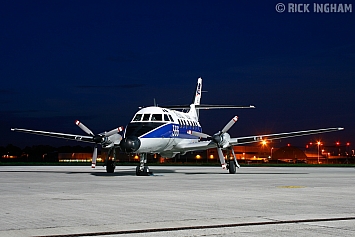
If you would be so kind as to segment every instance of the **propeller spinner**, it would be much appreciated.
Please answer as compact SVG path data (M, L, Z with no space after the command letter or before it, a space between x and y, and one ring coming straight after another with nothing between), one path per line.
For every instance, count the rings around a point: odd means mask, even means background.
M108 132L101 133L96 135L87 127L79 121L77 120L76 119L75 123L78 127L82 129L83 131L89 135L91 135L94 143L95 143L92 160L92 168L95 168L96 166L97 154L97 144L106 145L106 146L113 143L117 145L117 141L111 141L108 139L107 138L113 135L117 134L119 136L115 139L120 141L122 137L118 134L119 132L123 131L123 127L119 127L112 130Z

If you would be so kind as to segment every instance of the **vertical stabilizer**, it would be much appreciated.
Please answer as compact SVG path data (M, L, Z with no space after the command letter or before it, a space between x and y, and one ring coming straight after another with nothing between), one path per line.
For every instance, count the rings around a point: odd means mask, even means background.
M190 106L190 110L189 112L190 116L194 117L198 122L199 113L198 109L195 108L195 105L200 105L201 96L202 92L202 77L198 78L196 90L195 95L193 102Z
M202 78L200 78L202 77L198 78L196 91L195 96L193 103L193 104L198 105L200 105L201 94L202 90Z

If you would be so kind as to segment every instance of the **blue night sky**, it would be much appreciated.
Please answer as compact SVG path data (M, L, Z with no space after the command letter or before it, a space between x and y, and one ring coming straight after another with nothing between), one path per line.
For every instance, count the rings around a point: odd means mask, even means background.
M293 140L283 140L284 144L295 142L302 144L320 138L329 143L350 141L353 148L355 144L355 3L351 13L279 13L274 9L278 1L59 1L14 1L1 2L0 13L1 20L0 57L1 87L0 92L0 147L11 143L17 146L47 144L56 146L79 144L59 139L10 132L11 127L79 134L84 134L74 123L77 118L96 133L127 124L139 107L153 105L154 97L160 106L191 103L198 77L203 77L203 93L201 102L207 104L256 105L256 110L216 110L202 111L200 120L206 134L217 132L235 115L239 115L239 120L230 131L231 137L343 126L345 131ZM302 3L314 3L306 0ZM327 1L315 1L322 4Z

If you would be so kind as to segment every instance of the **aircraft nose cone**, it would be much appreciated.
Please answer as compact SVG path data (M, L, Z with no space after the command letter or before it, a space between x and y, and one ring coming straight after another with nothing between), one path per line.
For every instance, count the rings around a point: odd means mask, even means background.
M141 142L139 138L134 136L130 136L128 137L123 139L120 144L121 150L125 152L134 152L138 150L140 148Z

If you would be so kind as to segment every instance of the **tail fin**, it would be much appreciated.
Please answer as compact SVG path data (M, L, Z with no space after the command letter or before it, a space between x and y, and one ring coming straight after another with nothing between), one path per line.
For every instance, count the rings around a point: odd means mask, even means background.
M200 78L202 77L198 78L196 91L193 103L195 105L200 105L200 102L202 90L202 78Z
M190 116L194 117L194 119L198 120L199 115L199 111L200 110L196 109L195 105L200 105L201 96L202 92L202 79L200 76L197 81L197 85L195 95L193 102L190 106L190 108L189 112Z

